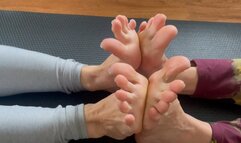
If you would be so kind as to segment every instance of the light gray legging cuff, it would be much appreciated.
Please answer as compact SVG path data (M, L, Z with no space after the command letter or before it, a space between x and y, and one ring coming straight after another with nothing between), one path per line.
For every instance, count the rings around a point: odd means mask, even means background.
M3 143L36 143L34 142L41 143L66 143L72 139L79 139L88 138L85 130L85 126L82 115L83 108L83 104L76 106L68 106L65 108L59 106L56 108L29 107L15 106L0 106L0 124L1 122L0 131L0 142Z
M80 74L83 64L76 62L72 59L66 60L56 57L41 53L22 49L17 48L8 46L0 45L0 96L5 96L15 94L30 92L43 92L60 91L68 93L75 92L79 91L83 89L80 83Z
M31 92L41 92L62 91L67 93L79 91L83 89L80 84L80 74L83 64L76 62L73 60L65 60L60 58L37 52L17 48L9 46L0 45L0 96L5 96L22 93ZM69 106L65 108L59 107L55 109L35 107L7 106L1 106L0 109L0 142L15 142L22 143L17 140L32 139L26 142L45 142L42 140L49 140L44 143L52 143L55 139L59 140L60 139L64 140L70 139L87 138L85 122L84 120L83 105L75 107ZM10 141L1 141L5 139Z

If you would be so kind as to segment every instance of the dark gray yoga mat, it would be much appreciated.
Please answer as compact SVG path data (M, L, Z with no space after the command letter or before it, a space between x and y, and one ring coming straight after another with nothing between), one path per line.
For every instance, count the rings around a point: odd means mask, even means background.
M86 64L100 64L109 54L103 51L99 46L101 40L107 37L113 37L111 30L111 20L114 18L84 16L68 15L46 14L19 12L0 11L0 44L9 45L45 53L64 58L71 58ZM177 21L168 21L168 24L174 24L179 29L179 34L175 40L170 45L167 51L167 56L184 55L191 59L196 58L240 58L241 54L241 39L241 24L216 23ZM67 95L63 93L30 93L0 98L0 105L15 105L53 107L60 105L64 106L69 104L74 105L82 103L96 102L109 94L109 93L100 91L98 92L91 92L83 91L83 92ZM232 120L241 116L241 107L233 104L231 100L213 100L196 99L185 97L179 97L185 111L197 118L205 121ZM92 140L92 139L79 141L82 142L97 142L101 143L114 142L134 142L133 137L127 139L122 141L118 141L105 137L104 138ZM137 19L138 23L144 19Z

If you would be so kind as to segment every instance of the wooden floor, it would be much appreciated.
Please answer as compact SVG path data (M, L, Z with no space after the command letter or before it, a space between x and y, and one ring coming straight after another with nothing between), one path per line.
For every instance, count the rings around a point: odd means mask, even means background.
M229 22L236 22L241 23L241 0L0 0L0 10L9 10L26 11L48 13L72 14L83 15L106 16L115 16L119 14L123 14L129 17L138 18L148 18L158 13L163 13L167 15L169 19L181 20L204 21Z

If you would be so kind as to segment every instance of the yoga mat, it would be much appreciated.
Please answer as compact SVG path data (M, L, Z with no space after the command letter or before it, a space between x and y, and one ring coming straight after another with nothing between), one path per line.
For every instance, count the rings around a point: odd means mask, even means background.
M99 45L102 39L114 36L111 32L111 20L114 18L105 17L83 16L71 15L49 14L4 11L0 11L0 44L13 46L41 52L64 58L70 58L86 64L100 64L109 54L101 49ZM169 46L167 52L167 56L182 55L186 56L191 59L196 58L240 58L241 50L240 46L241 44L241 24L217 23L178 21L170 21L166 23L177 26L179 33L177 37ZM48 93L33 93L23 94L0 98L0 105L7 105L40 106L47 107L55 107L58 105L74 105L84 103L97 102L110 94L102 91L94 92L83 91L75 94L67 95L63 93L56 92ZM199 119L210 122L221 120L232 120L241 116L241 107L233 104L231 100L213 100L196 99L187 97L179 96L180 101L185 111L186 112ZM135 142L132 135L132 137L119 141L106 137L99 139L92 139L76 141L71 141L71 143L78 142L89 143L96 142L100 143L117 142L128 143ZM143 19L137 19L139 24Z

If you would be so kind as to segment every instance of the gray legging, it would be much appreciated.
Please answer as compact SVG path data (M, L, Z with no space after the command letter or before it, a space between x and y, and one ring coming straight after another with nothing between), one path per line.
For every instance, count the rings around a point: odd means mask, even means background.
M0 96L7 96L15 94L30 92L42 92L61 91L67 93L76 92L83 89L80 84L80 72L83 64L75 62L74 60L66 60L45 54L26 50L8 46L0 45ZM65 143L72 139L76 139L87 138L86 126L85 125L83 110L84 104L74 106L68 106L64 108L60 106L56 108L29 107L17 106L0 106L0 143L31 143L35 142L42 143Z

